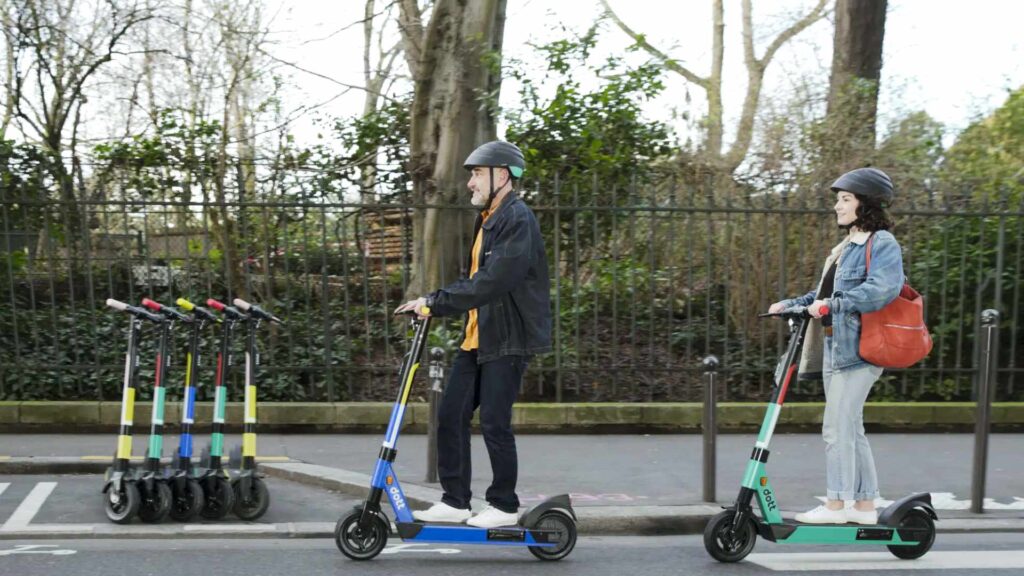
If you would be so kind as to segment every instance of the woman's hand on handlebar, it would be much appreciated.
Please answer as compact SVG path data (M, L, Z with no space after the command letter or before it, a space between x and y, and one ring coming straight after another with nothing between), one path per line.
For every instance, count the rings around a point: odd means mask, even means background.
M398 307L394 312L396 315L409 312L415 313L422 320L429 317L429 310L425 308L426 306L426 299L423 297L410 301Z
M773 304L769 307L768 314L778 314L787 309L783 302L780 301Z
M829 313L828 308L829 302L825 300L816 300L807 307L807 311L810 316L814 318L820 318Z

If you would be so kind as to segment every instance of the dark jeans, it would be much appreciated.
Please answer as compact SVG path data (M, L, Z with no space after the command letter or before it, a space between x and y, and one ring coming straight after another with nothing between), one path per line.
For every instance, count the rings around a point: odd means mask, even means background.
M469 509L471 498L471 455L470 448L471 422L475 408L480 407L480 425L490 460L493 476L492 482L486 493L486 499L491 506L506 512L516 512L520 503L515 492L518 470L516 446L511 424L512 406L517 396L528 359L522 356L505 356L481 365L477 365L477 351L467 352L459 349L453 362L450 375L442 396L439 412L437 437L438 475L444 491L443 502L456 508Z

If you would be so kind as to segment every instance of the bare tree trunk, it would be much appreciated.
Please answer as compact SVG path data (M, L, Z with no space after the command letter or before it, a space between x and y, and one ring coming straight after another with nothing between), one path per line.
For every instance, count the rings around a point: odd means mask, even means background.
M500 84L500 70L484 63L485 53L501 51L506 5L506 0L482 0L471 2L456 0L439 0L434 4L429 23L424 29L416 0L403 0L401 5L404 48L415 83L410 135L410 159L415 201L440 207L417 210L414 219L413 268L408 295L417 296L440 287L458 277L462 266L460 246L470 235L473 214L453 207L466 203L464 160L476 145L495 138L496 130L493 107L481 104L479 92L483 90L495 95Z
M838 172L862 165L870 156L875 147L877 103L882 62L887 0L837 0L835 14L834 48L827 113L828 130L830 145L827 149L829 158L826 164Z
M0 118L0 140L4 140L6 136L6 131L14 116L15 104L15 91L14 87L15 73L15 55L14 38L11 34L11 21L10 6L7 0L0 0L0 16L3 20L4 64L4 80L3 85L4 93L3 112Z
M388 6L380 18L375 14L376 0L366 0L364 11L364 48L363 55L364 77L364 102L362 117L367 118L378 112L386 82L390 79L395 59L401 52L402 41L393 45L388 49L384 49L385 28L392 15L392 5ZM364 151L364 156L360 169L360 193L364 202L375 195L377 179L377 149ZM376 51L376 60L373 56Z

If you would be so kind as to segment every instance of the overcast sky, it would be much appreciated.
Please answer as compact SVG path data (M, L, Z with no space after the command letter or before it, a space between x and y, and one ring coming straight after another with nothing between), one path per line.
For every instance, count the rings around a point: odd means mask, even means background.
M1024 22L1024 3L1013 0L890 0L886 25L880 113L882 127L901 113L923 109L947 126L950 135L1001 104L1010 90L1024 85L1024 54L1020 24ZM363 0L280 0L273 26L278 32L275 53L321 74L349 84L362 85L362 27L357 25L338 31L362 18ZM624 21L700 75L707 74L710 60L711 0L608 0ZM528 43L545 42L560 36L554 31L559 25L582 32L602 12L598 0L509 0L503 50L508 57L537 62ZM786 93L797 78L827 83L831 59L832 23L822 21L799 36L779 53L766 74L765 97ZM337 84L297 71L291 71L294 86L282 98L287 107L331 101L299 117L293 127L302 140L313 136L312 119L318 114L343 117L360 113L363 95L356 90L345 93ZM726 35L725 100L727 123L738 114L746 83L740 43L740 0L725 0ZM757 55L796 14L808 11L814 0L754 0ZM671 110L686 110L687 83L670 74L667 91L648 108L651 117L671 121ZM607 26L598 45L603 54L620 53L631 41L614 26ZM507 80L502 88L502 105L509 106L516 96L516 86ZM702 110L701 91L690 86L691 110ZM682 122L674 122L678 132L687 130Z

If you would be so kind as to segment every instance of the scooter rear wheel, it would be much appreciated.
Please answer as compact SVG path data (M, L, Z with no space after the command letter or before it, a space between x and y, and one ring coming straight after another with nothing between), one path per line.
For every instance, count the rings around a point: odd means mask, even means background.
M205 479L203 483L205 487L204 494L204 504L200 512L200 516L205 519L212 520L219 520L224 518L232 509L234 505L234 491L229 481L225 478L221 476L212 476Z
M128 524L137 513L139 509L141 498L138 489L134 483L129 481L125 481L121 483L121 489L116 492L113 486L104 494L105 504L105 511L109 520L118 524Z
M203 509L205 498L201 485L197 480L190 478L181 483L177 480L172 480L172 505L169 514L174 521L187 522L195 518Z
M726 510L713 517L705 527L704 536L704 542L706 550L712 557L721 562L737 562L746 557L752 550L756 542L756 530L752 521L748 519L738 530L734 530L732 525L736 514L735 510Z
M139 517L143 522L150 523L159 523L166 519L171 507L173 498L170 487L163 481L153 481L151 490L141 489L140 494L142 495L141 502L138 512Z
M577 539L576 523L572 518L563 512L556 510L551 510L542 514L538 519L535 525L527 528L533 529L557 531L559 535L557 544L551 547L531 546L527 549L538 559L548 561L555 561L563 559L573 550Z
M927 530L927 537L918 544L911 546L903 546L891 545L887 547L892 554L898 558L907 560L919 558L928 552L934 543L935 535L935 527L934 522L928 513L920 509L912 509L901 519L899 527L904 528L924 529Z
M363 511L357 509L352 511L337 522L335 530L335 541L340 551L347 557L354 560L369 560L375 557L383 550L386 545L389 534L389 526L387 521L376 514L372 515L368 526L360 526L359 522Z
M239 481L234 484L235 495L234 512L238 518L249 521L258 519L267 511L270 501L270 495L265 483L259 478L252 476L248 493L243 493L242 488L242 483Z

